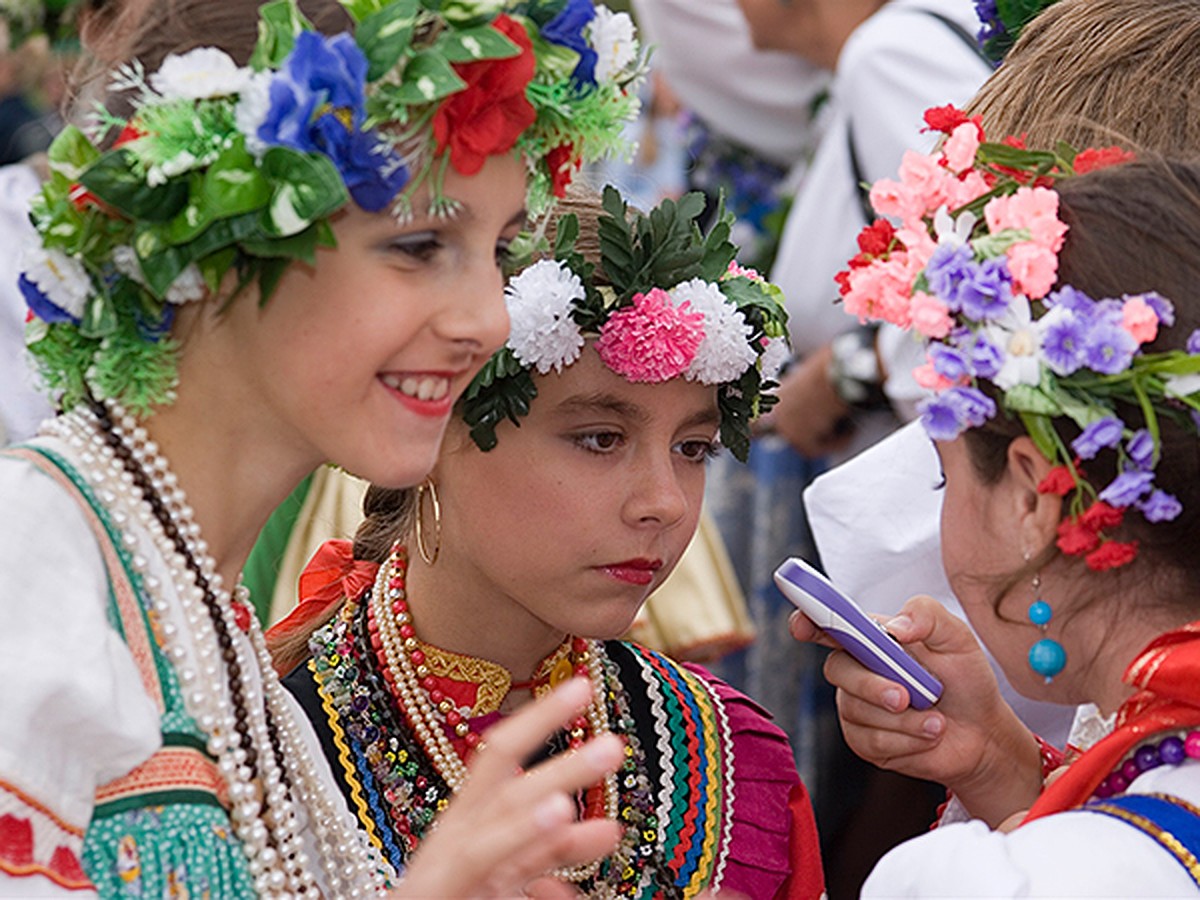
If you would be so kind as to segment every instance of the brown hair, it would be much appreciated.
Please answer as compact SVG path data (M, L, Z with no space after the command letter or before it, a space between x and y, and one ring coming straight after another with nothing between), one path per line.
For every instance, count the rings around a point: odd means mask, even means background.
M353 551L356 558L384 563L394 542L408 538L415 523L417 490L413 488L387 488L371 484L363 500L364 520L356 531ZM603 211L599 194L591 188L573 186L555 206L544 223L546 232L552 240L555 227L563 215L575 214L581 227L574 247L590 262L598 267L593 279L596 284L607 284L600 267L599 219Z
M1150 350L1183 349L1189 336L1200 326L1200 164L1146 159L1063 181L1056 188L1060 198L1060 216L1069 228L1059 259L1058 286L1069 285L1096 299L1154 291L1168 298L1175 307L1175 325L1161 329ZM1200 558L1196 542L1200 520L1200 440L1186 408L1180 406L1175 417L1160 415L1161 458L1156 469L1156 485L1179 498L1184 510L1176 520L1151 524L1133 510L1114 534L1121 540L1138 540L1139 554L1135 564L1105 574L1107 590L1118 590L1122 579L1153 583L1160 597L1195 603L1200 596ZM1008 443L1025 432L1019 420L1001 415L964 435L971 462L985 483L996 483L1006 469ZM1107 449L1085 464L1089 481L1099 490L1116 476L1116 451ZM1078 428L1063 418L1054 423L1066 443L1079 434ZM1131 407L1116 410L1127 423L1142 422L1141 410ZM1052 544L1043 558L1031 562L1036 569L1059 554Z
M1058 0L1027 25L1009 55L972 101L969 112L981 115L989 136L1026 133L1030 147L1048 147L1062 139L1076 146L1119 144L1129 149L1145 149L1178 158L1188 158L1200 152L1200 3L1195 0Z

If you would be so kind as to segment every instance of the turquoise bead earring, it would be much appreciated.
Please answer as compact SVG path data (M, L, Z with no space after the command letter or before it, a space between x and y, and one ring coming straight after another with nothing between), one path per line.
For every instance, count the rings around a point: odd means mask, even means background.
M1043 678L1048 685L1064 668L1066 663L1066 651L1060 643L1046 636L1047 627L1053 615L1052 607L1040 598L1040 572L1033 577L1033 592L1035 598L1028 611L1030 621L1038 627L1043 636L1030 648L1028 658L1030 667Z

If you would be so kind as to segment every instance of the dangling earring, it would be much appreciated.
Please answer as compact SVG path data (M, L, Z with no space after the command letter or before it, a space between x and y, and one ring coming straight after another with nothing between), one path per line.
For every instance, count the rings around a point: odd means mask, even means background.
M418 553L427 566L434 566L440 552L441 530L441 516L440 505L435 484L432 478L427 477L418 489L415 525L415 536ZM433 509L434 542L432 550L427 547L424 526L424 499L427 492Z
M1028 615L1031 622L1038 627L1043 636L1030 648L1028 658L1030 666L1035 672L1043 677L1046 684L1051 683L1054 677L1064 669L1066 662L1066 651L1060 643L1046 636L1048 623L1052 620L1053 612L1049 604L1040 598L1040 572L1033 577L1033 588L1034 600L1029 608Z

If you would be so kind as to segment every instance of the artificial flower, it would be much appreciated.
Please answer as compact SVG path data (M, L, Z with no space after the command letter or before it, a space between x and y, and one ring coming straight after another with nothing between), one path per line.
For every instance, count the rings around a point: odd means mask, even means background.
M79 322L91 291L91 282L86 270L78 260L57 249L41 247L24 251L20 266L19 287L31 311L41 320L48 323Z
M437 109L432 124L437 153L449 152L450 164L461 174L474 175L480 170L489 156L506 152L514 147L521 134L535 121L537 113L526 97L526 88L533 77L536 63L530 39L524 27L508 15L499 15L491 26L518 46L519 52L516 56L503 59L491 59L455 64L454 69L466 84L466 88L447 97Z
M1073 518L1066 518L1061 521L1057 527L1057 535L1056 544L1060 551L1067 555L1079 555L1088 553L1097 547L1100 543L1100 538L1096 531Z
M1136 557L1138 546L1137 541L1126 542L1106 541L1086 555L1086 563L1090 569L1100 572L1126 565Z
M1019 294L1012 299L1004 313L980 329L981 335L1001 352L1003 362L990 380L1003 390L1008 390L1019 384L1036 385L1040 379L1041 365L1040 343L1037 329L1033 322L1029 301Z
M504 291L511 323L508 345L522 365L535 368L541 375L553 370L560 371L578 358L585 342L582 334L571 313L575 303L583 299L585 294L581 280L569 267L555 260L540 260L511 278Z
M1101 449L1117 446L1121 440L1124 426L1121 420L1112 416L1107 416L1088 424L1078 436L1071 443L1072 450L1082 459L1093 459Z
M781 337L765 338L759 361L763 380L772 382L777 381L784 366L791 358L791 351L786 338Z
M660 288L653 288L647 292L635 294L631 306L625 307L612 314L602 327L595 347L608 368L632 382L658 383L672 379L684 373L692 363L704 337L704 314L689 311L686 304L676 307L668 293Z
M1156 311L1140 296L1126 297L1122 309L1122 326L1133 338L1137 343L1142 344L1152 342L1157 335L1159 323L1159 317Z
M581 160L575 153L571 143L565 143L557 146L546 154L546 163L551 177L551 191L555 197L561 198L566 195L566 190L572 180L574 173L581 165Z
M969 428L977 427L996 414L995 402L974 387L956 385L920 402L918 407L925 430L933 440L950 441Z
M579 60L572 74L573 80L582 85L594 85L597 55L584 33L588 25L597 13L590 0L568 0L555 16L542 27L540 34L543 39L551 43L566 47L578 54Z
M1175 496L1161 490L1155 489L1147 497L1136 502L1137 507L1148 522L1156 522L1169 521L1177 518L1182 511L1182 504Z
M954 172L961 172L969 169L973 166L978 147L981 142L982 132L977 123L965 122L956 127L945 141L942 148L946 165Z
M758 355L748 341L753 331L742 312L729 302L717 285L697 278L680 283L668 292L676 307L686 306L703 316L703 339L685 373L687 378L707 384L718 384L734 380L755 363Z
M1076 155L1073 165L1076 174L1083 174L1134 160L1136 155L1116 146L1102 148L1087 148Z
M636 61L638 50L635 28L631 18L626 12L614 12L602 6L596 9L596 13L590 24L590 42L596 53L594 77L597 82L608 82Z
M1079 517L1080 523L1096 532L1117 527L1124 521L1125 509L1122 507L1114 506L1102 500L1096 500Z
M1107 486L1098 495L1100 499L1116 507L1127 507L1152 490L1153 472L1134 470L1122 472Z
M1039 493L1051 494L1062 497L1069 493L1077 487L1076 481L1070 469L1063 464L1052 468L1038 484L1037 489Z
M158 71L150 76L149 83L165 100L197 100L238 95L247 85L252 73L249 68L239 67L228 54L214 47L198 47L181 55L170 54L163 61Z
M944 338L949 334L954 324L949 307L934 295L917 290L912 296L909 313L913 329L927 338Z

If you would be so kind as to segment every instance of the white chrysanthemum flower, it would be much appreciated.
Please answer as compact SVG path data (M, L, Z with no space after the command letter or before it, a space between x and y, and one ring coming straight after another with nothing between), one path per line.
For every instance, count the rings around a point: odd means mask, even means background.
M271 107L270 86L275 73L264 71L253 74L241 92L235 111L235 122L239 131L244 137L247 150L257 158L261 158L269 147L258 135L258 131L266 120Z
M223 51L213 47L200 47L181 55L173 54L167 56L158 71L149 77L150 85L166 100L196 100L237 95L246 87L250 80L252 69L237 66L233 59Z
M535 368L540 374L547 374L552 368L558 371L577 360L584 344L582 333L571 315L574 302L584 298L585 292L579 277L563 263L552 260L541 260L527 268L510 280L504 291L511 323L508 345L522 365Z
M633 21L626 12L614 13L605 6L596 6L595 16L589 26L589 37L591 45L597 54L595 77L598 82L610 81L632 63L637 58L638 48Z
M203 299L207 294L207 289L203 276L195 263L191 263L178 275L167 290L165 297L166 301L172 304L180 305Z
M777 381L783 367L791 357L791 351L786 339L782 337L768 339L760 357L761 365L760 372L764 381Z
M24 250L21 262L21 269L26 279L38 288L52 304L77 319L81 317L91 290L91 282L86 269L78 260L55 248L36 247Z
M668 292L677 308L687 301L690 311L704 315L704 338L685 374L688 379L711 385L721 384L739 378L757 359L757 353L748 343L753 330L741 312L726 298L717 285L700 279L694 279L677 285Z

